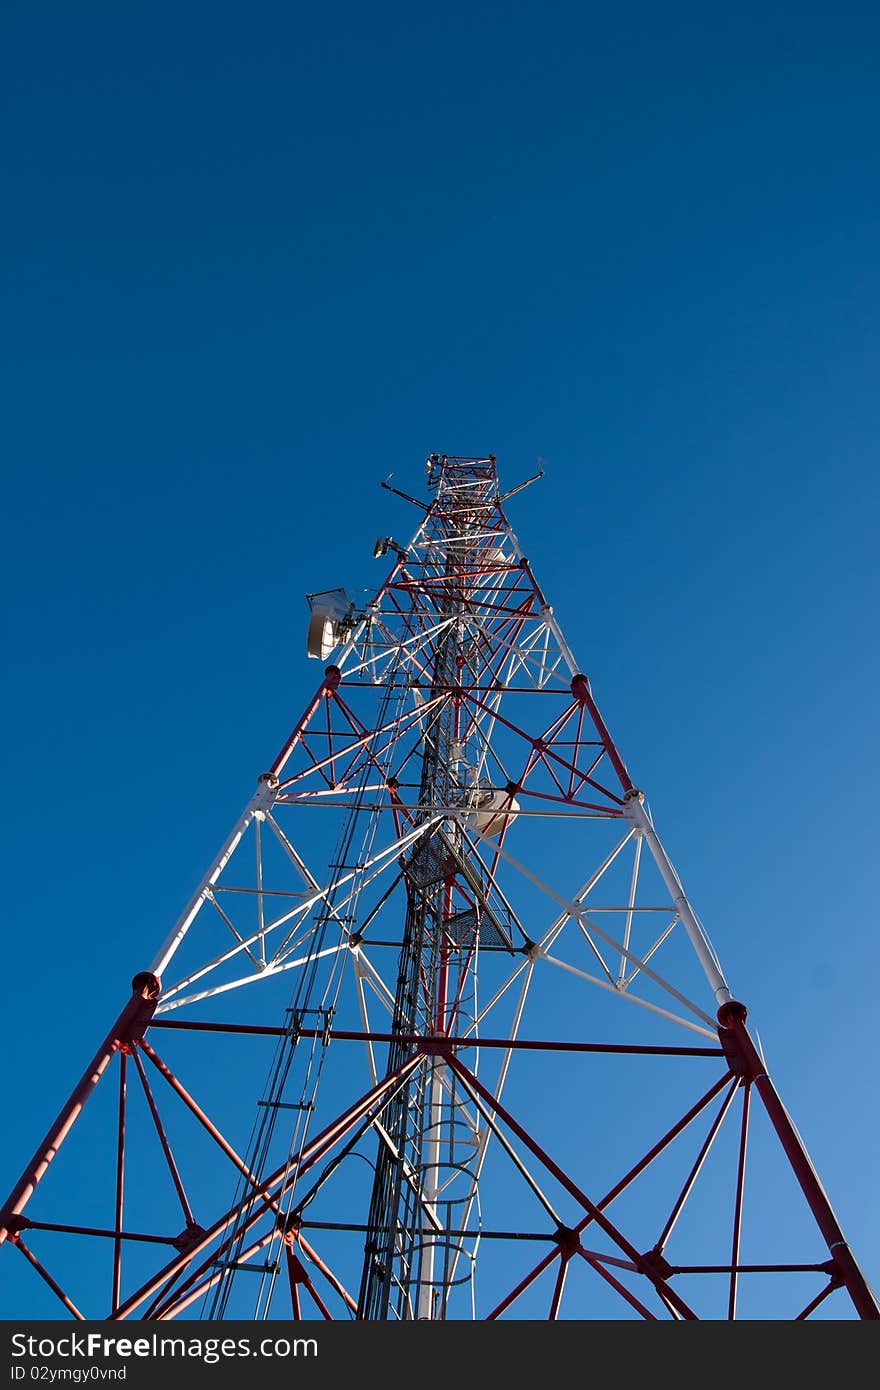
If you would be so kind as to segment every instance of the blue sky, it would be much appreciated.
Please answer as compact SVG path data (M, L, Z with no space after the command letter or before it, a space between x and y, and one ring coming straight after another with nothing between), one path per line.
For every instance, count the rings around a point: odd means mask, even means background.
M412 526L380 480L419 492L426 452L495 452L509 485L543 465L546 477L509 512L738 994L748 1005L775 1076L867 1274L880 1284L880 1223L873 1183L880 1157L872 1069L878 963L875 925L876 639L878 196L877 12L869 4L756 6L519 4L466 6L97 5L7 5L2 23L4 413L5 805L7 988L2 1018L7 1120L0 1183L9 1186L139 969L143 968L315 683L303 651L306 590L377 584L372 538Z

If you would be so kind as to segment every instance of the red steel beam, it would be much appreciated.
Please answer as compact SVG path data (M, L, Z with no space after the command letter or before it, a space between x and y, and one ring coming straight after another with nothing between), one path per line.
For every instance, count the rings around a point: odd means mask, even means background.
M308 1292L318 1308L324 1320L333 1320L332 1315L318 1293L303 1264L293 1252L288 1243L285 1248L288 1272L292 1290L297 1284L301 1284Z
M794 1320L806 1320L809 1316L836 1288L840 1287L840 1282L836 1277L832 1277L829 1282L817 1296L813 1298L797 1316Z
M707 1136L674 1204L669 1217L654 1247L655 1251L662 1253L700 1171L722 1123L733 1100L739 1083L738 1078L734 1078L728 1093L724 1098Z
M547 1253L531 1271L520 1280L517 1284L487 1316L487 1320L497 1320L500 1316L553 1261L560 1256L562 1246L558 1246L553 1250Z
M11 1238L13 1242L35 1269L40 1276L53 1291L75 1319L85 1321L84 1316L77 1308L64 1292L62 1288L25 1244L19 1234Z
M123 1240L169 1245L173 1245L177 1236L162 1236L144 1233L82 1226L63 1223L36 1221L22 1217L21 1222L21 1230L43 1230L78 1235L113 1239L118 1235Z
M656 1144L609 1190L597 1204L600 1209L607 1207L668 1146L715 1097L731 1079L731 1074L728 1070ZM536 1267L520 1281L517 1285L488 1316L490 1320L499 1316L560 1253L561 1247L557 1247L542 1258ZM574 1227L573 1234L578 1236L589 1225L593 1218L588 1214Z
M834 1264L860 1318L880 1321L880 1307L849 1246L801 1139L770 1078L746 1026L747 1010L739 1001L729 1001L718 1010L719 1036L733 1064L756 1088L830 1253Z
M159 1311L153 1316L152 1312L145 1315L144 1320L150 1318L157 1321L173 1319L195 1302L219 1282L223 1275L223 1269L219 1268L207 1279L188 1292L186 1297L175 1303L171 1311ZM239 1263L244 1264L255 1254L265 1247L274 1237L276 1233L272 1230L262 1236L239 1255ZM154 1302L158 1305L161 1301L161 1296Z
M341 675L338 667L331 665L325 669L325 677L312 699L295 725L288 738L264 776L271 779L279 777L290 756L326 694L338 685Z
M147 1042L143 1039L140 1045L153 1064L200 1123L241 1173L255 1186L261 1186L240 1157L194 1100L167 1066Z
M292 1165L287 1161L260 1183L260 1193L249 1193L232 1208L226 1211L196 1240L191 1248L170 1262L153 1276L121 1305L115 1316L120 1320L127 1318L132 1312L171 1280L176 1278L196 1256L205 1251L233 1219L256 1202L243 1228L221 1245L189 1279L196 1279L207 1268L224 1248L258 1221L284 1194L302 1173L311 1167L380 1100L387 1100L389 1093L404 1082L409 1073L419 1064L420 1058L416 1056L408 1059L402 1066L375 1085L309 1143L300 1156L298 1165ZM176 1293L162 1296L176 1298L182 1291ZM271 1196L273 1187L278 1191Z
M296 1234L296 1240L308 1258L324 1276L352 1312L357 1312L357 1304L333 1272L319 1256L307 1240L303 1236L299 1230Z
M123 1214L125 1157L126 1066L127 1056L125 1050L121 1050L120 1056L117 1143L116 1187L115 1200L115 1228L111 1306L114 1311L120 1302L122 1248L121 1237Z
M605 1269L601 1261L579 1246L578 1251L590 1267L611 1285L621 1297L631 1305L646 1320L658 1320L656 1316L609 1271Z
M728 1320L733 1320L736 1315L737 1287L738 1267L744 1194L749 1112L750 1087L747 1083L744 1087L738 1163L735 1196L728 1309Z
M601 740L621 783L624 792L631 790L634 785L612 738L593 699L587 677L582 674L576 674L572 680L571 687L573 696L585 705L589 712Z
M566 1280L570 1258L570 1254L564 1253L560 1261L560 1267L556 1279L547 1320L556 1320Z
M99 1081L111 1059L122 1044L138 1040L142 1036L154 1012L160 988L158 979L147 971L134 977L131 997L115 1022L22 1174L0 1212L0 1245L14 1231L16 1218L21 1214Z
M720 1057L726 1056L722 1047L687 1047L557 1041L553 1040L520 1040L452 1036L444 1038L444 1044L456 1049L466 1047L559 1051L563 1052L608 1053L623 1055L646 1055ZM289 1033L289 1028L277 1026L216 1023L191 1020L171 1020L157 1017L150 1027L160 1028L268 1036L283 1036ZM333 1040L388 1042L396 1041L415 1046L431 1041L423 1034L395 1034L388 1032L345 1030L332 1030L326 1035ZM301 1028L298 1035L306 1038L325 1037L324 1030ZM724 1079L730 1079L727 1072Z
M748 1143L748 1103L751 1090L747 1084L742 1094L742 1121L740 1129L740 1157L737 1164L737 1192L734 1199L734 1215L733 1246L730 1253L730 1292L727 1299L727 1317L731 1323L737 1314L737 1278L740 1261L740 1235L742 1231L742 1198L745 1192L745 1153Z
M186 1227L195 1225L194 1219L178 1169L175 1161L142 1063L136 1049L132 1055L142 1085L151 1115L182 1210Z
M686 1303L606 1216L602 1211L559 1166L479 1080L454 1055L449 1054L446 1058L448 1064L470 1088L472 1087L565 1189L614 1242L633 1262L637 1269L647 1277L664 1299L669 1301L683 1317L693 1321L696 1316Z

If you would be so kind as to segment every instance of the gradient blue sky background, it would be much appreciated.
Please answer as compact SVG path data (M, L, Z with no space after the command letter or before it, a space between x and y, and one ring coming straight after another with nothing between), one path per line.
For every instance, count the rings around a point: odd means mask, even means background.
M0 1180L5 1192L197 879L316 680L303 651L306 590L379 583L373 536L412 530L406 507L378 489L383 476L419 493L426 452L495 452L510 486L544 463L546 479L509 507L515 525L738 994L748 1005L772 1070L869 1278L880 1284L876 1070L877 501L878 381L878 9L869 3L444 5L6 4L0 26L3 157L3 461L5 986L1 1018L5 1125Z

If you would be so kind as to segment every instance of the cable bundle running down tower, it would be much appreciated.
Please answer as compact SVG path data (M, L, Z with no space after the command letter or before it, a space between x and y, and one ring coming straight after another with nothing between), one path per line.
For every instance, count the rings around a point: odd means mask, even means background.
M393 562L376 596L359 611L340 590L310 596L309 654L330 661L315 692L149 968L135 975L131 996L0 1212L0 1238L33 1268L35 1315L104 1318L582 1319L879 1316L877 1302L849 1247L655 827L504 511L495 459L430 455L418 527L406 546L385 537L375 548Z

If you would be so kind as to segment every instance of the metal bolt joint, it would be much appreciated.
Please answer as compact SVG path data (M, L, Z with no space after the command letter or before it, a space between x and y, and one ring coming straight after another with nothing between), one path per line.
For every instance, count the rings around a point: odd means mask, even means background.
M136 993L140 993L146 1001L157 1000L161 991L161 984L159 978L151 972L145 971L135 975L132 980L132 990Z
M571 1228L560 1225L555 1234L555 1239L562 1252L567 1258L572 1256L578 1251L580 1244L579 1236L576 1231Z
M654 1248L641 1255L643 1271L649 1275L666 1281L673 1275L674 1269L668 1262L659 1248Z
M416 1052L423 1055L438 1056L448 1060L454 1055L454 1045L448 1038L437 1035L422 1038L416 1045Z
M285 1240L292 1243L298 1235L302 1224L302 1213L298 1209L288 1213L280 1212L276 1220L276 1228Z
M750 1082L765 1074L764 1070L756 1051L749 1043L748 1035L742 1036L747 1013L746 1007L740 1001L732 1000L721 1005L717 1012L719 1038L732 1073Z
M183 1254L201 1241L207 1233L198 1223L194 1222L187 1225L181 1233L170 1243L179 1253Z

